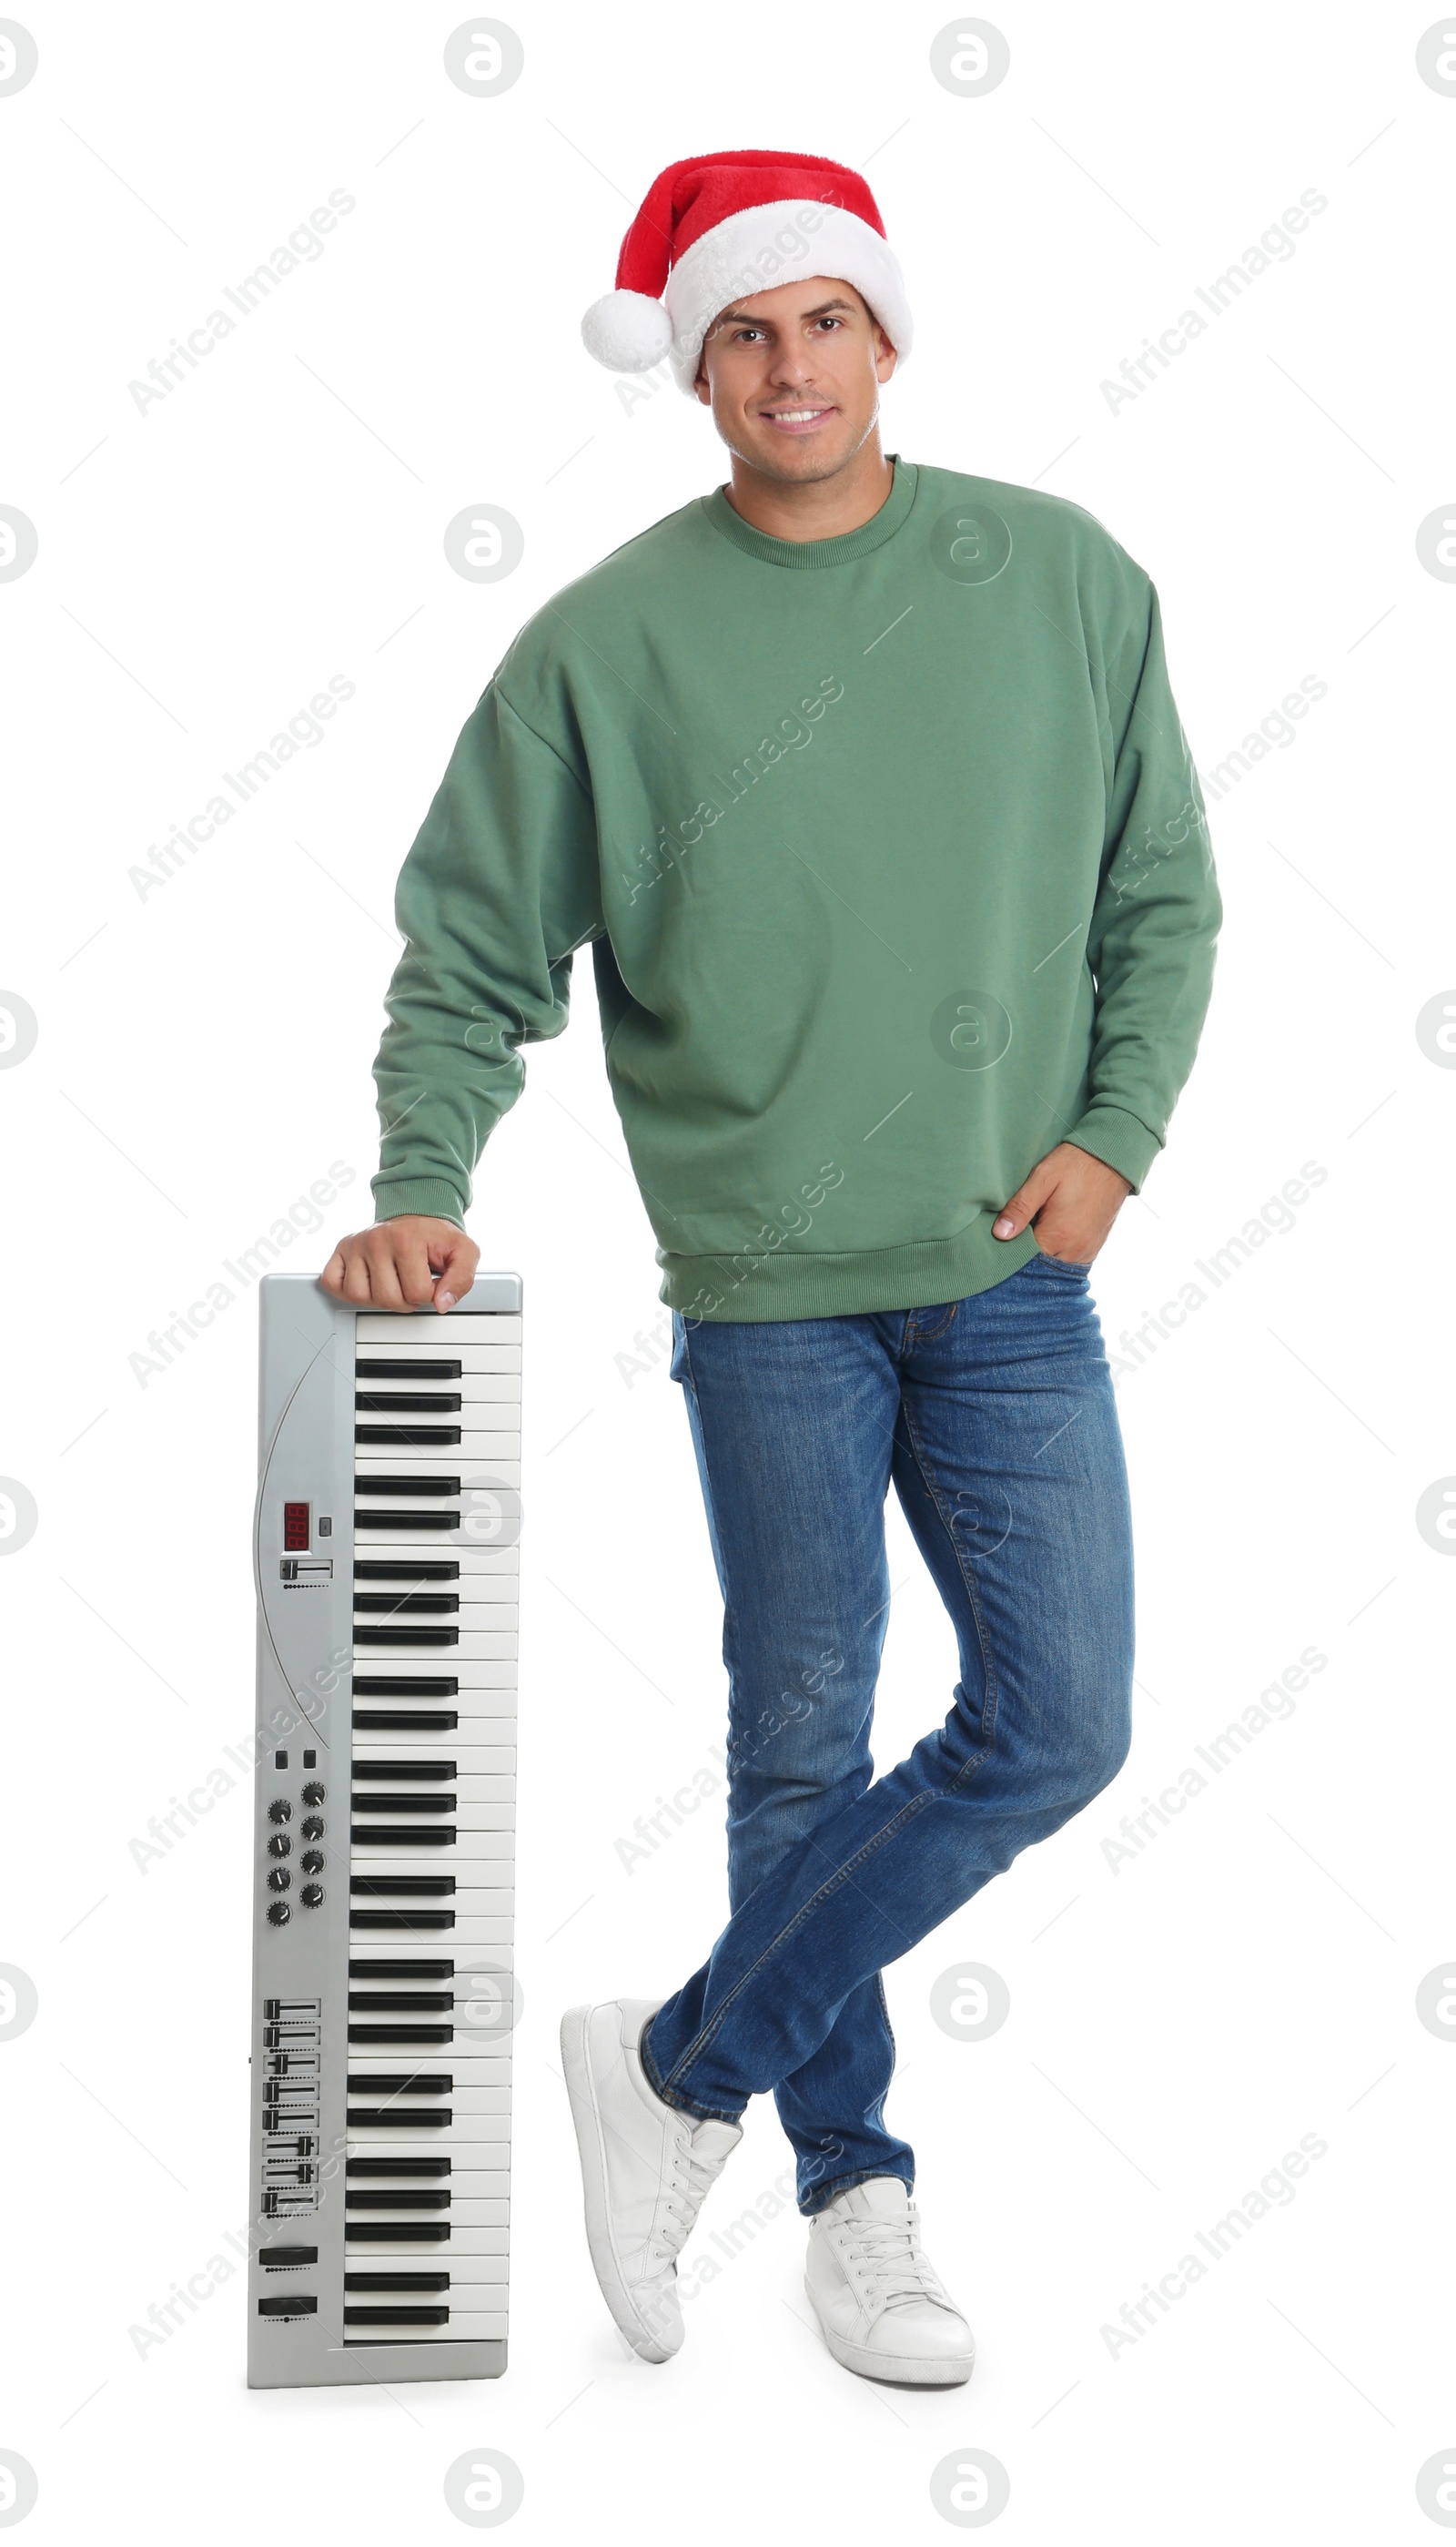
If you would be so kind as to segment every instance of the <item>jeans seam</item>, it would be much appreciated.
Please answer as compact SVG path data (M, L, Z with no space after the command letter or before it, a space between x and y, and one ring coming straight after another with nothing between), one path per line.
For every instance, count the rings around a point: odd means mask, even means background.
M972 1608L986 1681L986 1703L985 1713L985 1746L964 1765L951 1786L958 1787L969 1773L983 1765L993 1746L998 1691L994 1662L977 1584L947 1514L941 1491L927 1460L911 1409L906 1402L903 1407L907 1440L921 1479L945 1530Z
M899 2170L881 2167L857 2170L839 2179L823 2191L822 2198L807 2211L801 2205L801 2216L812 2219L841 2195L864 2183L874 2180L884 2180L889 2176L905 2184L908 2193L913 2190L913 2175L907 2178Z

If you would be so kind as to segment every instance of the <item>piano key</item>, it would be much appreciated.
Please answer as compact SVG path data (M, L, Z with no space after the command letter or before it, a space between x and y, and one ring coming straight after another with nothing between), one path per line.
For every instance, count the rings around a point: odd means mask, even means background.
M377 1474L387 1475L394 1466L417 1473L429 1477L457 1474L465 1461L490 1469L493 1483L520 1488L521 1432L501 1423L465 1425L455 1422L432 1424L422 1416L390 1424L377 1418L360 1417L355 1423L356 1479L362 1487ZM515 1475L505 1474L507 1463L514 1463Z
M507 2232L500 2228L423 2222L391 2224L406 2228L411 2233L402 2240L362 2234L367 2228L376 2229L382 2224L366 2222L349 2214L345 2226L345 2244L356 2251L350 2258L351 2267L360 2248L374 2248L377 2261L387 2268L404 2268L415 2255L423 2263L429 2256L437 2268L446 2267L466 2281L504 2280L508 2277ZM387 2249L387 2264L379 2251L382 2247Z
M357 1583L352 1600L356 1620L362 1616L394 1619L421 1617L459 1621L462 1605L459 1591L423 1590L411 1585L392 1585L386 1590L362 1589Z
M465 1353L472 1345L519 1345L523 1331L519 1309L471 1309L468 1301L459 1309L451 1309L444 1318L437 1309L360 1309L354 1316L354 1345L386 1345L390 1353L405 1353L413 1347L423 1353Z
M363 1369L370 1380L383 1377L383 1363L387 1361L406 1375L446 1359L466 1372L475 1369L494 1369L521 1374L521 1346L492 1340L489 1333L482 1335L472 1332L451 1347L448 1356L442 1356L437 1348L412 1343L406 1338L386 1353L370 1344L356 1344L354 1366L356 1374Z
M403 1379L429 1380L447 1382L460 1380L463 1368L462 1360L416 1355L397 1361L377 1356L356 1356L356 1375L360 1380L372 1383Z
M397 1564L408 1567L420 1559L448 1564L452 1570L450 1580L459 1580L464 1591L478 1578L490 1578L501 1575L518 1576L520 1568L519 1544L497 1546L471 1544L445 1550L417 1548L413 1545L397 1545L385 1536L372 1538L368 1550L360 1552L370 1565ZM495 1597L487 1587L468 1590L467 1597L483 1600Z
M422 1948L447 1940L455 1951L511 1947L514 1941L513 1915L482 1916L427 1906L410 1909L354 1904L351 1908L351 1941L387 1939L402 1947L407 1941Z
M451 1659L511 1661L518 1658L518 1636L512 1629L480 1629L450 1625L405 1621L394 1624L356 1624L353 1641L353 1661L358 1668L366 1668L384 1652L404 1668L411 1659L438 1659L447 1654Z
M408 1755L400 1746L392 1745L379 1757L355 1752L351 1773L355 1808L371 1805L386 1786L415 1790L431 1796L444 1784L457 1789L464 1802L511 1802L514 1795L514 1781L484 1779L467 1770L458 1775L459 1762L443 1749L438 1757Z
M422 1361L414 1376L402 1363L387 1377L356 1365L355 1411L389 1413L392 1408L415 1413L437 1405L455 1410L477 1407L520 1407L521 1391L519 1376L511 1371L462 1369L452 1378L431 1379Z
M484 1438L484 1449L467 1445L437 1449L402 1446L396 1458L386 1447L357 1447L352 1467L359 1495L378 1501L390 1500L408 1502L459 1496L471 1491L519 1494L519 1450L493 1445L520 1441L519 1421L500 1410L506 1419L477 1428ZM514 1463L518 1473L510 1475L509 1464Z
M370 1833L367 1825L360 1825L360 1835L351 1834L350 1868L361 1877L396 1886L403 1880L454 1877L457 1888L471 1884L478 1889L509 1881L509 1869L515 1853L514 1834L510 1828L471 1829L466 1841L428 1836L429 1825L419 1826L424 1837L423 1847L416 1841L410 1825L396 1826L408 1835L396 1842L384 1843L380 1831ZM449 1826L459 1832L462 1824Z
M512 2064L510 2052L500 2049L469 2050L446 2061L437 2053L425 2052L412 2059L393 2051L364 2049L348 2051L346 2079L351 2091L358 2080L370 2080L375 2086L386 2079L397 2085L400 2081L429 2082L431 2092L448 2096L452 2080L478 2084L508 2082ZM419 2093L425 2093L425 2084L419 2084Z
M465 2196L444 2214L403 2214L389 2225L405 2228L427 2225L431 2221L451 2227L455 2234L449 2240L431 2241L453 2246L459 2234L469 2229L484 2240L481 2252L505 2254L509 2245L508 2201L501 2195ZM373 2221L377 2215L349 2210L347 2226ZM481 2183L503 2184L503 2170L481 2173ZM404 2241L389 2240L382 2242L392 2245ZM363 2244L382 2241L355 2240Z
M405 1624L412 1619L448 1624L475 1631L514 1632L518 1625L518 1588L513 1579L496 1583L484 1597L399 1582L356 1587L353 1612L357 1623L392 1622Z

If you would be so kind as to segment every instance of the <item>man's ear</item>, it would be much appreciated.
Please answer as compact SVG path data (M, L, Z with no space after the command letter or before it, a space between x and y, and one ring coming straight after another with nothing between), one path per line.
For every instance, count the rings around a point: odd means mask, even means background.
M706 354L700 354L699 368L693 384L694 393L702 404L711 404L712 395L711 384L708 377L706 361Z
M883 327L876 320L874 324L875 352L875 366L878 379L882 385L888 382L893 376L898 363L898 351Z

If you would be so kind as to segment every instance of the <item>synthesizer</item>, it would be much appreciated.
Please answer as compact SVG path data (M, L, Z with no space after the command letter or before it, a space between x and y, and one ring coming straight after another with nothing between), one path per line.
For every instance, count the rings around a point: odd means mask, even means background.
M255 1837L248 2381L256 2388L496 2376L506 2365L513 1941L514 1772L520 1513L521 1280L483 1273L451 1312L368 1313L333 1299L311 1275L283 1274L260 1282L260 1455L253 1541L259 1624Z

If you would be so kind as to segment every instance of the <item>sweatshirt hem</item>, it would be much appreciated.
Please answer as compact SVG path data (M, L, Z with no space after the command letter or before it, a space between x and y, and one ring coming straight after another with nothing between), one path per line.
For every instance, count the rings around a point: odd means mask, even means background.
M464 1229L464 1211L459 1195L446 1180L422 1178L381 1179L373 1180L372 1188L376 1206L376 1224L405 1215L425 1216L449 1221Z
M663 1276L658 1298L685 1316L717 1322L756 1322L872 1313L937 1305L972 1295L1005 1278L1042 1251L1031 1227L1014 1240L999 1241L991 1235L992 1212L985 1211L953 1235L895 1247L838 1254L792 1253L787 1247L768 1256L657 1254Z

